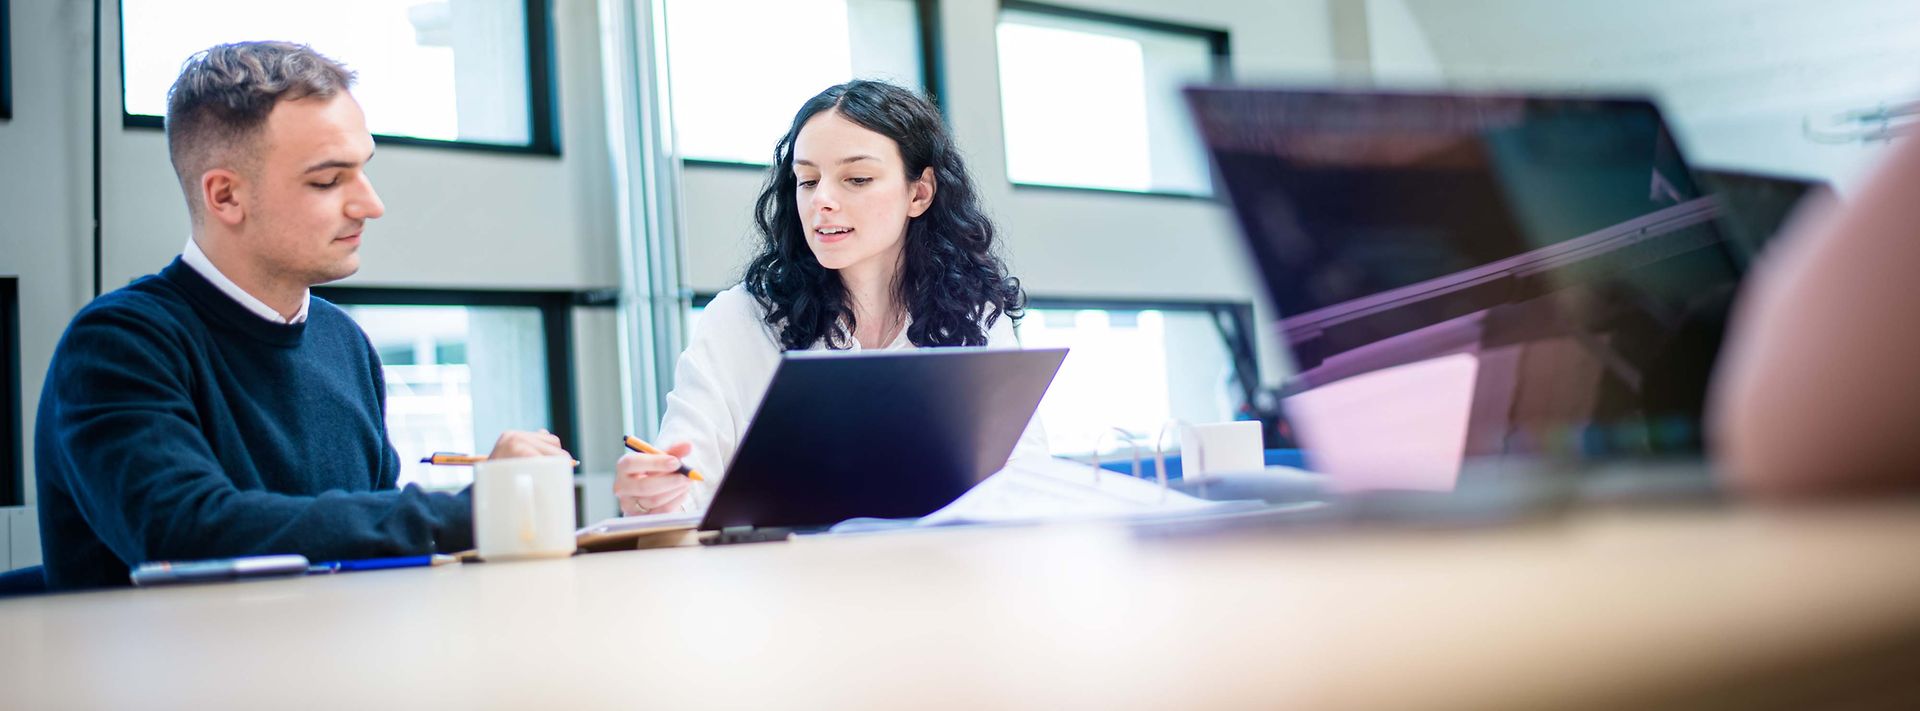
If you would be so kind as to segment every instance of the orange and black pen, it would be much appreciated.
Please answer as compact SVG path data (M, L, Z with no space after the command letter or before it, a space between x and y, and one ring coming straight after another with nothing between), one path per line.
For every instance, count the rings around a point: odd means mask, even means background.
M438 452L423 458L421 462L433 465L450 466L469 466L486 461L490 458L485 455L476 455L448 452ZM579 460L574 460L571 465L575 467L581 466Z
M666 453L638 438L628 435L624 439L624 445L629 449L636 452L651 454L662 455ZM696 471L691 469L683 460L676 472L685 475L694 481L704 481L704 477Z

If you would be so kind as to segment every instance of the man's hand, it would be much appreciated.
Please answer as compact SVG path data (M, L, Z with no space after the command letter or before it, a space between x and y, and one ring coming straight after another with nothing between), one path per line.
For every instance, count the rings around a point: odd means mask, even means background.
M501 434L489 456L490 459L503 459L521 457L554 456L572 457L562 446L560 440L554 435L543 429L536 432L518 431L508 431Z

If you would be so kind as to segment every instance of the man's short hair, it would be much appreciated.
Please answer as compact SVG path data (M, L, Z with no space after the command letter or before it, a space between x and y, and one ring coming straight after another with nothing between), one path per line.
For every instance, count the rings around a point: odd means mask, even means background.
M217 45L189 57L168 93L165 127L170 160L185 192L189 210L196 222L200 217L199 180L207 170L228 165L250 170L257 164L256 139L277 102L314 97L325 99L351 88L355 73L304 45L284 42L260 41Z

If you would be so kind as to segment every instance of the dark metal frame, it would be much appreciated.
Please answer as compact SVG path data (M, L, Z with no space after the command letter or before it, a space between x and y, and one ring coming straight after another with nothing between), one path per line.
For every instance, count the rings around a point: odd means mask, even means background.
M21 505L25 503L21 389L20 382L20 354L18 277L0 277L0 507Z
M536 307L541 315L546 357L550 431L572 452L577 445L578 417L574 400L575 381L573 365L573 307L611 307L615 302L604 292L544 291L507 291L427 288L344 287L313 287L312 292L316 296L339 305L421 306Z
M1223 83L1231 81L1231 41L1229 32L1225 30L1091 10L1018 0L1002 0L1000 7L1003 12L1008 10L1147 30L1156 32L1197 37L1207 42L1212 62L1212 81ZM1009 180L1017 190L1047 190L1135 196L1149 196L1210 201L1218 201L1217 195L1166 191L1132 191L1107 188L1025 183Z
M456 140L452 141L380 134L373 135L377 144L431 147L497 153L548 156L558 156L561 152L558 115L557 87L552 31L552 0L523 0L528 77L529 143L524 145L502 144ZM122 99L122 123L124 128L162 129L164 122L161 116L127 114ZM120 63L125 66L124 48L125 25L121 19ZM121 93L125 92L123 71Z
M102 155L103 121L102 90L102 17L105 0L94 0L92 18L91 84L91 107L90 117L91 137L91 241L92 293L96 297L103 293L103 240Z
M11 46L11 24L10 6L8 0L0 0L0 120L10 120L12 116L12 90L11 71L12 67Z
M944 46L941 40L940 0L914 0L916 13L916 27L920 36L920 56L922 64L922 83L926 96L938 109L944 118L951 120L951 114L943 99L945 73ZM771 166L767 163L688 158L681 161L682 166L708 167L757 171L764 171Z

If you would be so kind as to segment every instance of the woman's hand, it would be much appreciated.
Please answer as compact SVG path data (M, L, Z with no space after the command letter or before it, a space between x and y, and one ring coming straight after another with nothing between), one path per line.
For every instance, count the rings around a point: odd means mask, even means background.
M682 458L691 451L691 443L681 442L668 447L663 454L628 453L617 461L614 489L624 516L679 511L689 496L693 481L678 472Z

